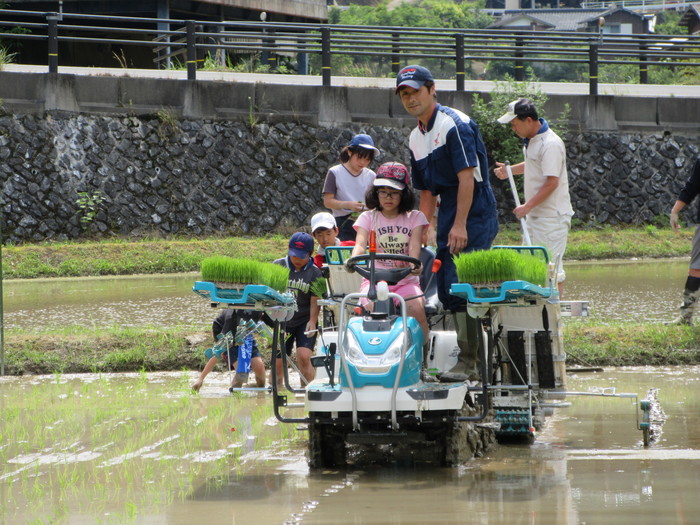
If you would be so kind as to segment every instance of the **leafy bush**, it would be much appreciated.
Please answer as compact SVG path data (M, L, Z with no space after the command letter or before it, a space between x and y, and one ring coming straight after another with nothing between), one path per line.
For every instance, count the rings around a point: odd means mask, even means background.
M541 116L544 116L543 108L548 98L535 84L508 79L504 82L496 82L494 90L488 95L488 100L480 93L475 93L470 115L478 123L489 157L490 166L494 160L501 162L510 161L513 165L523 160L521 139L516 136L508 125L498 123L497 119L503 115L507 109L508 104L514 100L524 97L531 99Z

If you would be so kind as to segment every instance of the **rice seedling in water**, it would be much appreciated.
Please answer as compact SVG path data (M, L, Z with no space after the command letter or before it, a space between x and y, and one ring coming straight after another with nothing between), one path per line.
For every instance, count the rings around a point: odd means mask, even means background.
M543 259L532 255L509 249L494 249L458 254L454 259L459 282L485 286L494 286L506 281L514 281L521 280L542 286L546 285L547 265Z
M103 374L93 377L88 381L64 375L48 376L33 385L27 381L0 385L0 396L4 402L3 420L0 426L0 450L4 459L0 464L0 492L12 500L12 505L0 505L0 522L53 522L58 501L68 509L80 508L80 514L108 523L138 522L138 515L162 511L162 507L175 500L185 498L204 481L211 479L227 479L232 468L238 468L236 459L246 438L270 432L263 424L270 415L269 405L257 409L254 400L236 399L235 406L226 399L206 399L189 394L190 372L164 381L142 373L135 373L128 376ZM245 431L231 432L229 418L248 421ZM63 520L71 521L70 510Z
M207 281L245 285L250 284L262 284L279 291L284 291L287 287L289 270L283 266L272 263L263 263L248 259L239 259L222 256L216 256L202 260L201 269L202 278Z

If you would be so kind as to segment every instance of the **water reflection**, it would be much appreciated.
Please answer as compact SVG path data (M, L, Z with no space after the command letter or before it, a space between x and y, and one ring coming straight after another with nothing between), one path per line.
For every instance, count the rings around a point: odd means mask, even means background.
M11 280L3 282L5 327L33 330L41 326L53 327L77 324L138 326L149 325L168 327L194 324L208 327L214 315L208 303L191 292L194 281L200 277L197 273L190 274L42 280ZM670 320L676 315L687 272L687 262L678 260L661 260L657 261L640 261L581 263L567 264L566 298L590 301L592 315L602 319L660 321Z
M635 406L629 399L581 397L571 399L572 407L557 410L533 445L495 446L487 455L454 469L428 467L406 459L389 465L366 465L362 470L309 472L305 457L305 433L287 438L272 416L268 395L224 397L226 377L215 373L198 397L182 397L182 387L192 379L180 373L85 375L60 378L60 386L55 377L0 378L0 407L4 413L42 422L35 433L48 436L61 435L67 451L84 452L81 462L41 463L41 458L55 456L57 441L48 440L29 458L31 434L8 443L1 440L5 418L0 419L0 476L0 523L19 523L48 518L58 523L142 523L189 525L206 520L207 525L256 525L272 523L395 525L473 523L485 525L615 523L620 525L697 524L700 502L700 367L610 369L603 373L570 377L570 390L584 391L613 386L620 392L636 392L642 399L649 388L656 387L668 419L658 445L645 450L636 426ZM51 396L51 402L32 403L36 391L49 391L90 400L69 413L61 410L62 397ZM230 421L248 438L241 454L212 460L212 454L231 449ZM96 406L106 412L103 424L66 428L67 418L89 419ZM129 412L112 406L114 401L130 394L140 401ZM263 411L265 424L254 429L254 411ZM81 484L80 479L97 480L96 487ZM125 458L115 466L106 466L113 457ZM201 428L208 429L194 441L192 435ZM135 453L123 448L133 442ZM20 399L10 407L6 399ZM18 463L18 458L28 458L29 463Z
M571 399L572 407L557 412L532 446L517 445L497 446L485 456L456 469L431 468L412 463L410 459L390 465L368 466L361 471L308 473L296 457L268 467L284 478L274 480L276 491L258 488L264 499L252 508L234 496L234 501L218 503L225 511L211 513L211 523L224 525L235 515L235 524L256 522L247 517L254 512L259 522L319 524L351 523L364 525L441 523L510 524L551 524L614 523L624 525L671 523L691 524L700 509L700 420L697 416L700 411L700 368L635 368L611 369L601 374L581 375L570 378L570 390L593 391L602 387L614 387L619 392L636 392L641 400L650 387L657 387L668 418L662 437L654 448L644 449L640 431L636 428L635 405L630 399L581 397ZM185 524L191 517L186 503L172 510L168 523ZM252 480L259 486L260 475L257 471Z
M3 283L4 299L4 320L6 328L19 328L25 330L38 330L44 327L57 327L74 324L100 326L106 325L171 327L189 325L208 327L215 315L210 305L192 292L192 287L199 274L131 276L96 278L21 280L8 280Z
M676 317L688 269L688 262L684 260L661 260L599 262L571 264L567 265L566 298L571 299L589 300L591 308L591 315L604 319L649 321L666 321Z

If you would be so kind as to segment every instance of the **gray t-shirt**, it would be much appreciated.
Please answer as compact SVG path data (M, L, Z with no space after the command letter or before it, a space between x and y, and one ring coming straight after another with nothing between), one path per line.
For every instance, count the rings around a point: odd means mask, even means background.
M375 172L367 168L363 168L360 174L356 176L351 173L344 165L340 164L330 168L326 176L323 188L322 193L326 193L333 194L337 200L359 202L365 203L365 195L367 190L373 182L376 176ZM345 216L351 214L353 210L345 209L333 209L332 212L335 217Z

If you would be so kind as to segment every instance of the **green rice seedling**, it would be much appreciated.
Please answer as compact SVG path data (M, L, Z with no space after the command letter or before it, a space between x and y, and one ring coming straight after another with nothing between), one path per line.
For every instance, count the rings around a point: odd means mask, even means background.
M287 289L289 277L289 269L280 265L272 263L258 263L261 274L261 284L264 284L275 290L282 292Z
M188 375L179 374L166 382L135 372L124 376L103 373L89 383L64 375L50 376L41 381L41 388L28 384L3 391L3 400L9 405L0 435L0 454L12 458L23 454L40 452L44 458L81 451L84 446L100 455L94 460L77 463L46 465L41 462L26 467L0 460L0 476L18 471L5 482L6 501L13 500L12 509L0 509L0 521L29 522L35 518L50 523L58 501L72 509L80 508L83 496L90 501L80 512L95 519L110 514L104 523L125 523L142 513L152 512L172 501L186 497L205 480L225 478L243 448L233 449L252 435L256 436L256 450L262 446L257 438L271 433L279 436L282 427L270 429L264 425L270 414L267 405L258 405L254 398L239 398L234 406L222 400L209 400L179 393L180 384ZM188 459L193 451L212 452L218 459L203 463L193 463ZM236 424L246 417L248 431L229 432L229 418L235 418Z
M202 260L201 267L202 278L207 281L231 283L236 284L257 284L257 279L259 275L258 267L259 263L248 259L239 259L222 256L215 256Z
M249 259L232 258L224 256L216 256L202 260L201 269L202 278L207 281L246 285L247 284L262 284L279 291L286 290L289 272L287 268L271 263L263 263Z
M324 277L320 277L311 283L311 293L320 298L323 298L328 291L327 286L327 279L323 278Z
M532 255L509 249L494 249L459 254L454 259L459 282L485 286L494 286L506 281L522 280L539 285L546 285L547 265L543 259Z

